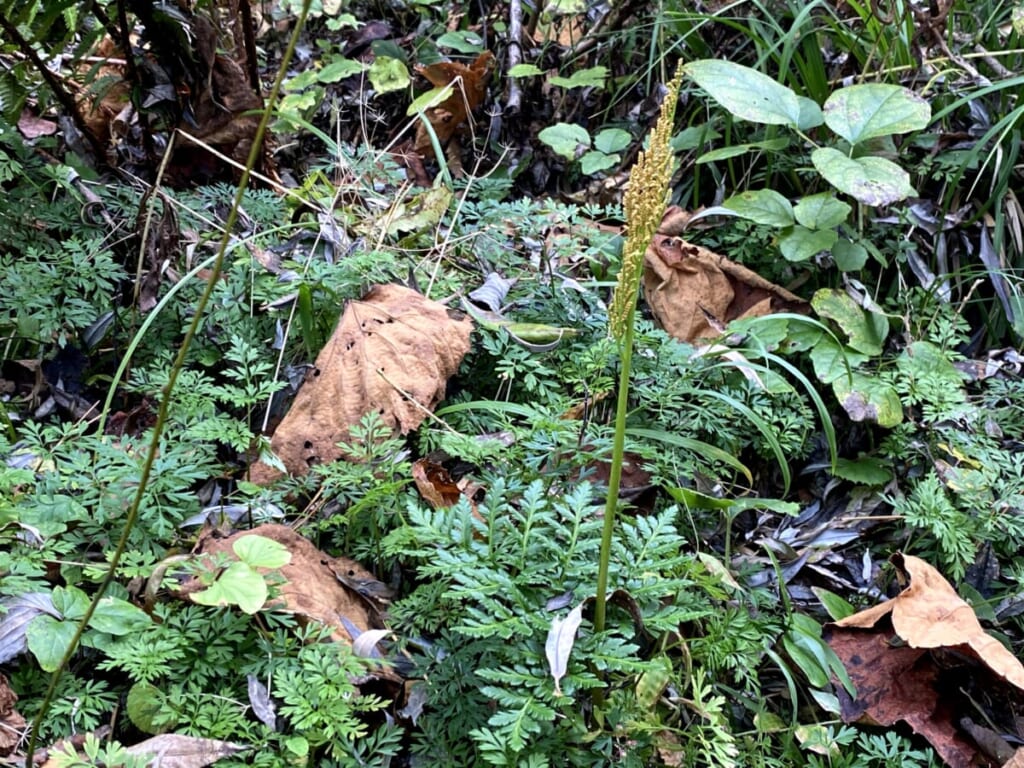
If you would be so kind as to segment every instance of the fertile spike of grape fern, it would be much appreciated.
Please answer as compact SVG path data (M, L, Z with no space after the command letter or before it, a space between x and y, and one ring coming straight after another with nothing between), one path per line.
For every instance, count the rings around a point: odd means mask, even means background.
M682 76L681 62L674 78L669 82L651 138L648 150L640 153L632 170L624 198L624 210L626 218L626 239L623 247L622 262L609 314L609 329L612 336L620 342L624 341L627 326L631 323L643 268L644 256L662 220L667 203L673 166L673 156L670 145L676 107Z

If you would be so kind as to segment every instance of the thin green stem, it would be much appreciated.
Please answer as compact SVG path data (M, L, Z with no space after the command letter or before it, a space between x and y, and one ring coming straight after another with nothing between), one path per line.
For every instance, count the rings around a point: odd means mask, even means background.
M130 535L138 518L159 449L160 439L168 417L171 399L179 374L183 370L192 341L197 333L207 305L219 280L225 256L251 172L262 150L263 140L290 61L293 55L312 0L304 0L303 5L257 128L245 168L242 172L224 228L224 232L205 289L196 306L192 320L172 365L160 404L135 495L126 515L123 530L106 572L93 598L81 619L60 663L52 676L40 709L34 721L28 743L24 764L31 767L42 723L51 706L60 680L79 644L82 636L93 616L101 599L115 578L117 567L127 547Z
M613 449L608 484L608 490L603 525L595 603L594 626L596 632L603 632L606 622L606 601L610 560L610 553L618 506L618 499L624 454L626 419L628 408L630 375L634 336L633 320L634 310L630 310L625 327L625 333L620 345L621 361L620 377L617 401Z

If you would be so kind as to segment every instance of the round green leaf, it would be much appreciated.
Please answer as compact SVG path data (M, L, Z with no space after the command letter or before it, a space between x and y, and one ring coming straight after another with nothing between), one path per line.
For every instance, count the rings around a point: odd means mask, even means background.
M613 154L621 151L627 148L632 140L632 136L628 131L617 128L601 130L594 138L594 148L599 151L608 154Z
M877 458L867 456L855 460L843 458L837 458L833 475L840 478L864 485L878 486L887 484L893 477L890 463Z
M556 76L550 78L549 82L553 85L569 89L583 87L603 88L608 71L607 67L600 65L577 71L568 77Z
M821 107L813 100L802 96L798 96L799 108L799 119L797 125L801 131L807 131L820 125L825 121Z
M402 90L410 84L411 80L407 69L404 63L397 59L384 56L377 56L368 71L368 77L375 91L380 94Z
M865 312L846 292L830 289L823 289L816 292L812 299L812 307L819 316L834 321L848 337L850 347L869 356L881 355L882 345L888 333L888 322L885 317L871 312Z
M851 158L834 148L820 148L812 151L812 161L815 167L829 183L839 190L868 205L879 206L899 201L917 194L909 181L909 175L895 163L878 157Z
M596 173L614 167L621 158L618 154L611 155L592 150L585 153L580 159L580 166L583 174L588 175Z
M544 70L533 64L523 63L525 64L518 64L509 69L508 74L511 77L517 77L515 78L534 76L543 74Z
M805 261L812 258L821 252L830 250L838 238L836 231L832 229L818 230L811 230L797 224L779 238L779 246L783 255L788 261L795 262Z
M76 630L76 621L60 621L47 614L42 614L31 620L26 631L26 637L28 648L36 658L41 668L47 672L54 672L58 667L71 642Z
M131 687L128 693L126 703L126 711L131 722L142 732L153 735L172 729L173 724L164 722L158 728L156 724L157 716L162 712L161 700L163 696L161 691L149 682L138 682Z
M837 267L843 272L856 271L862 269L867 261L868 251L863 245L844 239L839 239L832 248L832 255Z
M877 83L852 85L834 92L824 104L824 119L829 128L851 144L856 144L872 138L924 129L931 120L930 103L914 92L901 86Z
M362 72L367 69L367 65L362 62L340 57L328 64L316 73L316 79L322 83L334 83L351 76Z
M477 33L469 31L451 31L442 35L437 39L436 44L439 47L444 47L453 49L462 53L479 53L483 48L483 40Z
M793 209L789 201L778 192L768 189L752 191L747 191L729 198L723 202L722 206L733 211L742 218L764 225L782 227L792 226L794 220Z
M724 60L698 60L685 65L684 71L718 103L736 117L756 123L798 126L801 119L801 103L794 92L771 78L753 69Z
M89 623L89 627L108 634L120 636L129 634L143 629L151 624L151 619L142 609L124 600L111 597L104 597L100 601Z
M830 336L822 335L811 349L809 355L816 378L822 382L828 384L848 375L852 369L866 361L868 356L838 345Z
M284 545L267 537L256 534L250 534L238 538L233 545L234 552L243 562L254 568L279 568L290 562L291 554Z
M903 416L902 404L895 389L878 378L855 371L850 378L843 376L833 382L833 388L837 398L852 421L860 422L873 422L883 427L891 428L902 422Z
M589 149L591 142L590 134L579 125L567 123L557 123L541 130L537 135L540 140L547 145L557 154L572 162L576 157L577 149L581 146Z
M236 562L229 566L209 588L192 594L191 599L198 604L212 606L223 606L236 605L247 614L254 614L260 610L268 597L268 590L264 578L246 563Z
M805 197L794 206L794 214L797 222L810 229L827 229L837 227L846 221L852 209L850 205L836 198L835 193L826 192Z

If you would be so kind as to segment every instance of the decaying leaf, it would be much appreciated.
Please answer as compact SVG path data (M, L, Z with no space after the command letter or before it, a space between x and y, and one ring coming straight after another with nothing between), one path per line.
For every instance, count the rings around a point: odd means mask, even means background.
M24 717L14 708L19 696L10 688L8 680L4 675L0 674L0 757L6 757L13 752L26 732L26 722Z
M127 748L127 752L134 755L152 755L154 759L150 764L162 768L202 768L215 762L244 750L248 746L212 739L195 737L178 734L161 734Z
M966 680L984 677L1006 681L1008 694L1018 697L1024 688L1024 667L1003 645L985 633L973 611L936 570L919 558L897 554L891 559L905 581L910 581L906 589L893 599L826 626L824 637L843 662L858 692L854 700L838 689L844 722L865 722L887 726L903 721L929 741L947 764L955 767L975 765L982 749L966 735L961 722L975 704L954 694Z
M679 218L677 209L669 209L655 238L645 255L644 278L644 296L658 321L669 334L682 341L692 342L698 339L718 336L728 322L741 318L752 317L783 311L805 312L807 304L797 296L761 277L754 272L720 255L668 233L670 225Z
M468 121L471 114L482 102L486 92L486 79L494 58L490 51L483 51L471 64L467 65L456 62L440 62L426 66L418 66L415 70L437 88L453 87L453 93L438 105L426 110L426 116L434 133L442 146L448 142L459 128ZM425 157L433 157L432 143L430 133L422 123L416 128L415 151Z
M350 301L338 325L270 442L272 449L292 475L305 475L313 464L333 462L342 455L336 443L347 440L350 428L368 413L376 411L384 423L404 434L416 428L444 397L447 379L455 373L470 345L471 321L410 289L395 284L375 287L360 300ZM259 462L250 470L253 482L268 483L280 473Z
M574 645L576 633L582 621L582 612L585 600L571 610L565 619L553 618L545 645L545 651L554 683L556 695L561 696L560 680L566 675L568 659Z
M292 529L284 525L268 524L224 538L214 538L213 534L202 537L197 546L197 553L236 561L233 544L242 537L256 535L265 537L284 545L291 555L290 562L275 570L285 581L275 587L276 594L267 605L292 612L306 619L314 620L331 628L333 640L350 644L353 639L342 620L342 616L361 633L372 628L368 608L360 595L339 580L339 574L343 574L351 583L372 582L375 577L357 563L346 558L334 558L322 552ZM188 596L202 589L203 585L195 578L182 585L181 594Z

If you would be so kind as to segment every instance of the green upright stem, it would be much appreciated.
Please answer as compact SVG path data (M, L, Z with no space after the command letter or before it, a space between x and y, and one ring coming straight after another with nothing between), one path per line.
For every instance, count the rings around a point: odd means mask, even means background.
M621 365L616 412L614 439L608 485L608 490L603 525L595 603L594 626L596 632L603 632L606 621L606 601L611 547L616 518L624 452L626 419L628 408L630 374L634 335L633 322L634 309L630 309L625 327L625 333L620 346Z
M108 569L83 615L59 664L52 676L41 706L34 720L27 746L24 764L32 767L34 753L43 721L51 706L60 680L78 646L82 636L93 616L100 600L115 578L117 567L127 547L130 534L137 520L159 448L161 435L168 417L172 394L180 374L184 367L191 344L197 333L207 305L218 282L226 251L229 244L252 169L257 163L276 100L280 91L312 1L305 0L281 63L255 134L245 167L240 177L224 228L224 232L203 293L196 305L193 317L170 369L153 428L149 446L141 470L136 492L127 512L121 536L108 565Z

